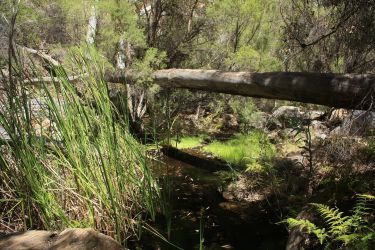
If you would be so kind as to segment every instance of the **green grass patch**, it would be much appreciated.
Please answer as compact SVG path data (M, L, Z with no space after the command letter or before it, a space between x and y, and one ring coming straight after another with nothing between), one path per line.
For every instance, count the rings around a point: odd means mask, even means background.
M177 139L177 138L172 139L171 144L173 146L179 149L193 148L198 146L202 144L205 138L205 136L203 135L199 135L197 136L190 136L182 137Z
M260 162L269 160L275 155L276 151L275 146L271 144L264 133L257 131L253 131L248 134L237 134L231 139L227 141L215 141L208 145L204 147L204 151L209 152L233 165L234 166L249 167L252 165L260 163Z

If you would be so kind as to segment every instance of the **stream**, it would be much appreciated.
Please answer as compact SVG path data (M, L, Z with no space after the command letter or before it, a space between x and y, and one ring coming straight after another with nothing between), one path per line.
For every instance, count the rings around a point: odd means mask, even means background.
M165 211L169 216L158 215L154 224L155 229L167 238L169 237L169 242L175 245L168 244L158 237L148 233L143 236L141 242L141 249L179 249L174 246L185 249L199 249L201 241L206 249L284 249L288 235L284 226L276 223L280 221L279 216L267 200L252 203L227 200L223 197L223 178L206 165L207 159L202 164L198 162L191 164L164 155L160 162L155 163L153 168L161 180L164 191L163 196L167 205ZM202 227L202 234L199 233Z

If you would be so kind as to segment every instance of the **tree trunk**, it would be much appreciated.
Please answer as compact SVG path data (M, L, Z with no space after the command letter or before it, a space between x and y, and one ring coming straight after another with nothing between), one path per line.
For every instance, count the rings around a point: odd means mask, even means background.
M155 83L163 87L176 88L183 88L200 90L238 95L271 99L276 99L303 102L343 108L362 109L373 109L373 100L375 81L375 75L367 74L327 74L323 73L293 72L253 73L245 72L225 72L214 70L171 69L170 69L168 70L159 70L154 72L154 79ZM117 79L107 79L112 81L125 80L120 77Z
M93 45L95 42L95 38L97 30L97 25L98 19L97 14L97 10L95 5L92 6L91 15L89 19L87 31L86 38L86 43L89 45ZM95 3L96 5L96 2Z
M290 72L254 73L246 72L225 72L214 70L182 69L169 69L167 70L158 70L153 73L154 82L162 87L173 88L181 88L223 93L261 98L293 101L323 105L340 108L353 109L374 110L374 105L373 101L375 85L375 75L371 74L336 74L324 73ZM121 72L117 73L107 73L105 79L109 82L131 84L137 76L128 71L125 73ZM23 82L36 84L42 79L31 79ZM48 82L48 78L43 78L42 81Z

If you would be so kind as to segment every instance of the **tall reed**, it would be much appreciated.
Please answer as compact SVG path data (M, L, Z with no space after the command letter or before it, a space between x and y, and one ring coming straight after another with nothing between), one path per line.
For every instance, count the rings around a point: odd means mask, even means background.
M10 139L3 142L2 151L0 155L1 178L0 187L0 219L1 227L13 230L34 228L59 229L66 227L94 227L124 243L130 237L137 235L145 215L155 216L155 199L158 195L157 187L147 163L144 149L129 133L128 124L123 116L117 115L118 110L110 100L108 83L104 79L103 64L99 62L98 55L91 51L88 58L87 52L77 51L72 56L76 71L82 73L83 77L76 83L71 82L63 68L54 68L55 77L51 83L41 83L41 87L33 91L20 80L26 78L21 69L16 70L16 94L12 93L2 100L3 108L0 113L0 123L9 135ZM46 105L38 116L31 108L30 101L33 96Z

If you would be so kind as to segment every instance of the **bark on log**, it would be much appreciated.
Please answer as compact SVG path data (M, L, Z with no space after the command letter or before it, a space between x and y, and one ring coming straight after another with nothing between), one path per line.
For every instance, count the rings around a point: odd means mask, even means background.
M283 72L261 73L237 72L223 72L215 70L168 69L170 70L157 70L154 74L155 83L164 87L194 89L207 91L254 97L294 101L324 105L343 108L364 109L373 109L373 97L375 85L375 75L365 74L330 74L299 72Z
M60 65L60 63L56 60L51 57L51 56L44 53L38 50L37 50L23 46L17 45L17 47L29 53L34 54L40 57L49 64L55 67L61 66Z
M375 75L369 74L341 74L319 73L297 72L279 72L261 73L239 72L224 72L216 70L184 69L170 69L166 70L158 70L153 73L154 82L162 87L173 88L182 88L199 90L262 98L293 101L323 105L340 108L355 109L374 110L374 105L373 101L375 86ZM125 73L107 73L104 78L109 82L131 84L138 76L130 72Z

